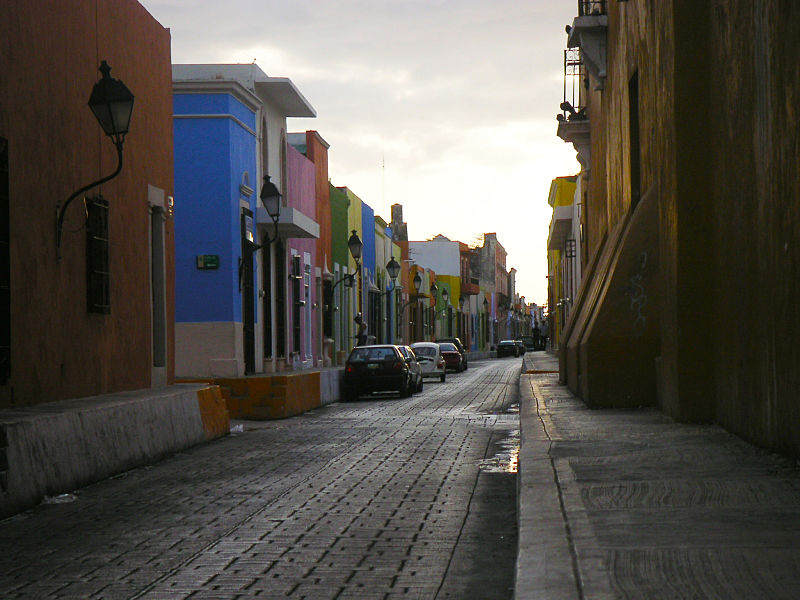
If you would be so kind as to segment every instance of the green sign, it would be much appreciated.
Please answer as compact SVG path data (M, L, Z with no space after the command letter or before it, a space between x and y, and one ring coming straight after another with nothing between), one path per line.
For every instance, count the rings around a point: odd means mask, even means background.
M197 255L196 260L196 264L198 269L208 270L209 269L218 269L220 261L219 259L219 255Z

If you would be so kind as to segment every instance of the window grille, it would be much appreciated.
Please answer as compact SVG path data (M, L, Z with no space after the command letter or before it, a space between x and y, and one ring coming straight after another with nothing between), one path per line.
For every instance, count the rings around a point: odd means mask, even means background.
M0 138L0 384L5 384L10 376L10 339L11 325L10 302L10 233L9 190L9 160L8 141L4 138Z
M603 15L607 15L607 0L579 0L578 4L579 16Z
M582 98L582 82L585 75L584 70L584 66L580 48L569 48L564 51L564 71L562 113L558 120L574 121L586 119L585 108Z

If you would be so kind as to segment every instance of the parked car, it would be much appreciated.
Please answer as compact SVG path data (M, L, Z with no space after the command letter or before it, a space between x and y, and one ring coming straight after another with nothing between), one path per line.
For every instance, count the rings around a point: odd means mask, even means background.
M454 344L462 355L463 369L465 371L468 367L467 351L461 340L457 337L445 337L437 340L438 343L445 343L445 342Z
M423 377L438 377L442 383L446 381L446 364L440 350L439 344L431 342L418 342L411 345L411 349L415 352L418 361L420 365Z
M518 340L514 340L515 343L517 347L518 352L518 356L524 355L526 352L526 348L522 340Z
M522 336L521 338L524 345L527 351L533 351L537 349L534 340L534 336Z
M463 358L457 347L452 343L447 342L445 343L439 343L440 350L441 354L444 359L447 369L454 370L458 372L464 371Z
M343 379L343 399L348 400L354 400L363 395L378 392L396 391L403 397L409 397L413 392L413 376L409 365L399 348L393 345L373 345L353 348L345 364Z
M398 348L409 366L412 378L412 392L421 392L423 389L423 377L421 367L418 361L418 357L412 348L406 345L398 345Z
M512 356L516 357L519 356L519 351L516 342L513 340L503 340L498 343L496 350L498 359L505 356Z

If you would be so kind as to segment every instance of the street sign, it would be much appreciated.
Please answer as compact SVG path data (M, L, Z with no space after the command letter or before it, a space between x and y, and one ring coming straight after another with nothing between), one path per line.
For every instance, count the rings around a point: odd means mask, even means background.
M213 269L218 269L220 261L219 255L197 255L196 260L196 264L198 269L204 270Z

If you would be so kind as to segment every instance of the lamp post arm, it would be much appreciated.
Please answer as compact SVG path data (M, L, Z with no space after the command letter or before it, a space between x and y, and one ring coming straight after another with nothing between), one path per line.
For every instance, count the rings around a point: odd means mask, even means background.
M379 294L379 298L387 295L395 291L396 287L394 280L392 282L392 287L389 289Z
M420 296L415 296L415 297L405 303L399 308L401 312L406 309L405 308L409 306L415 302L419 301Z
M341 283L346 280L354 277L354 274L349 274L344 276L334 283L334 284L331 289L331 292Z
M122 141L115 141L118 157L118 165L116 169L113 173L83 187L72 194L66 201L63 206L57 207L58 214L57 223L57 261L60 261L61 255L60 248L65 212L70 203L76 198L85 192L110 180L117 176L121 171L123 163L122 145Z
M337 281L336 281L331 289L331 293L339 284L348 279L352 279L354 281L356 276L360 271L360 263L359 263L354 273L345 275Z

